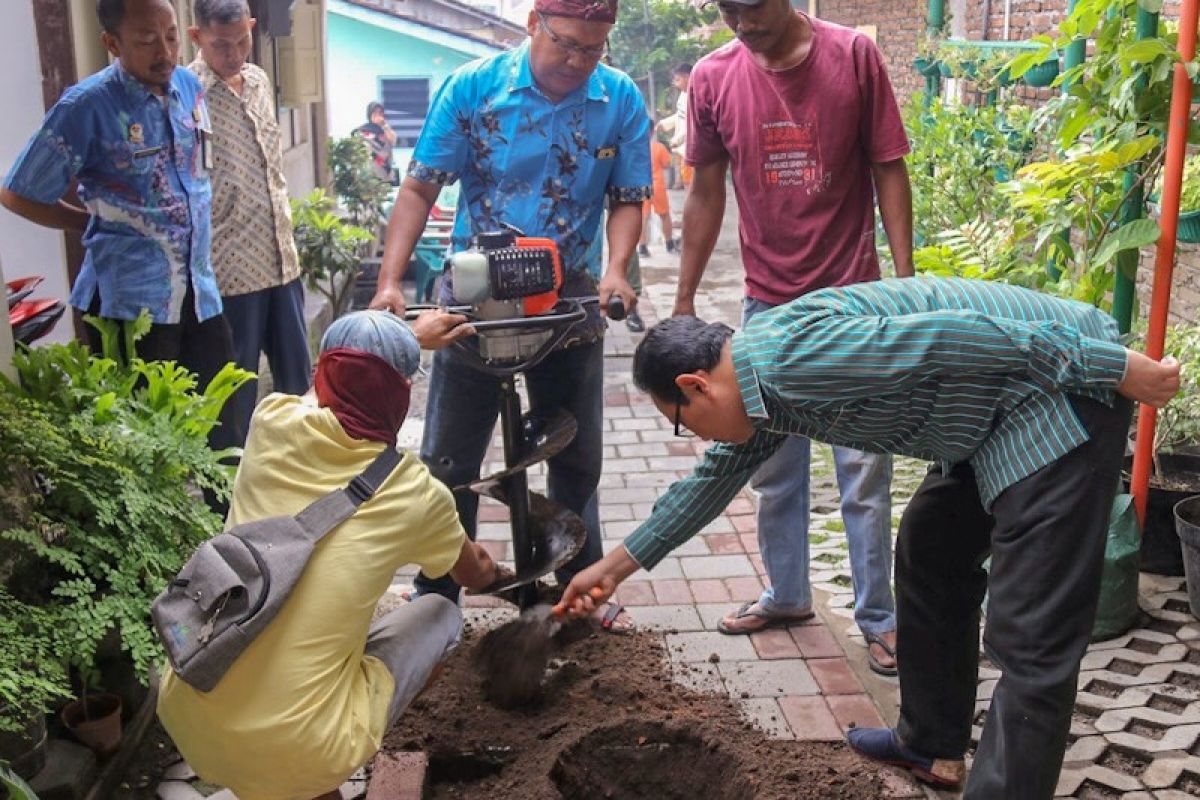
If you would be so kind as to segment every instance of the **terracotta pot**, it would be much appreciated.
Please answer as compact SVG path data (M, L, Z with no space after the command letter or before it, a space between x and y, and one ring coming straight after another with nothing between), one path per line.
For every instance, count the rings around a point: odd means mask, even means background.
M100 757L110 756L118 749L122 736L121 719L122 703L117 695L99 692L71 702L64 707L61 714L61 720L70 732L82 743L91 749Z

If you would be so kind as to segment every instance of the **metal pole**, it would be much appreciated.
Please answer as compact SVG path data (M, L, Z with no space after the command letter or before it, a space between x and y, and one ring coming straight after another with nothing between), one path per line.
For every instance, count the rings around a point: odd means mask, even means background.
M1176 250L1176 242L1189 118L1192 95L1192 84L1185 65L1194 59L1196 51L1198 16L1198 0L1184 0L1180 21L1178 47L1181 63L1175 63L1161 202L1161 234L1158 241L1146 346L1146 355L1154 359L1162 359ZM1135 453L1130 484L1139 519L1144 524L1151 466L1156 419L1156 408L1141 404L1138 418Z
M1126 250L1117 255L1114 287L1112 312L1122 333L1128 333L1131 328L1135 298L1136 275L1139 257L1138 250ZM1144 216L1144 186L1136 182L1146 162L1142 161L1126 170L1123 183L1123 194L1127 199L1121 213L1122 225ZM1158 36L1159 15L1145 11L1139 6L1136 16L1136 39L1141 40ZM1144 90L1149 80L1144 67L1137 81L1137 92Z
M527 474L522 469L501 480L509 505L514 559L516 571L520 573L525 566L533 563L534 551L533 541L530 535L530 518ZM516 389L515 376L502 378L500 400L501 432L506 468L512 468L522 459L525 447L521 410L521 401ZM535 583L518 587L518 607L524 609L536 603L537 591Z

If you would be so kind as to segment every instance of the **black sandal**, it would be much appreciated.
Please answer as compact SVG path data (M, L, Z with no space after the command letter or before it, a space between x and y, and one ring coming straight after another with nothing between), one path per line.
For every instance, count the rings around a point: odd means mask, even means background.
M897 659L895 649L887 644L879 635L871 633L863 633L867 644L868 666L874 672L885 677L893 677L898 675L898 666L886 666L880 663L871 649L871 644L878 644L893 660Z

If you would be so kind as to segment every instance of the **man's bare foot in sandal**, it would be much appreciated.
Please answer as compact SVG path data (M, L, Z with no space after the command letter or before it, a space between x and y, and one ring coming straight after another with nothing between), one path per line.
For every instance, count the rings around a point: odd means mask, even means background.
M898 674L896 654L896 631L888 631L878 634L864 633L868 649L868 664L871 670L883 676L894 676Z
M613 601L607 601L599 605L591 616L591 624L601 632L619 635L625 635L633 633L636 629L636 625L632 618L622 605Z
M772 612L765 609L759 601L752 601L746 603L720 620L717 627L720 632L729 635L746 635L769 628L789 626L802 623L813 618L815 613L809 608L785 612Z

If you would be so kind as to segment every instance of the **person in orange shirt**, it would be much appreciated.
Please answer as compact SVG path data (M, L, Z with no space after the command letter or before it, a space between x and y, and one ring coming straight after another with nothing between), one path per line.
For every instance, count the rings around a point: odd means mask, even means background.
M664 174L664 170L670 167L672 162L671 154L663 140L665 135L660 126L655 139L651 141L652 197L644 202L644 219L638 253L645 258L651 254L648 247L650 231L650 216L652 211L660 217L666 249L670 253L676 253L677 244L673 238L673 232L670 209Z

